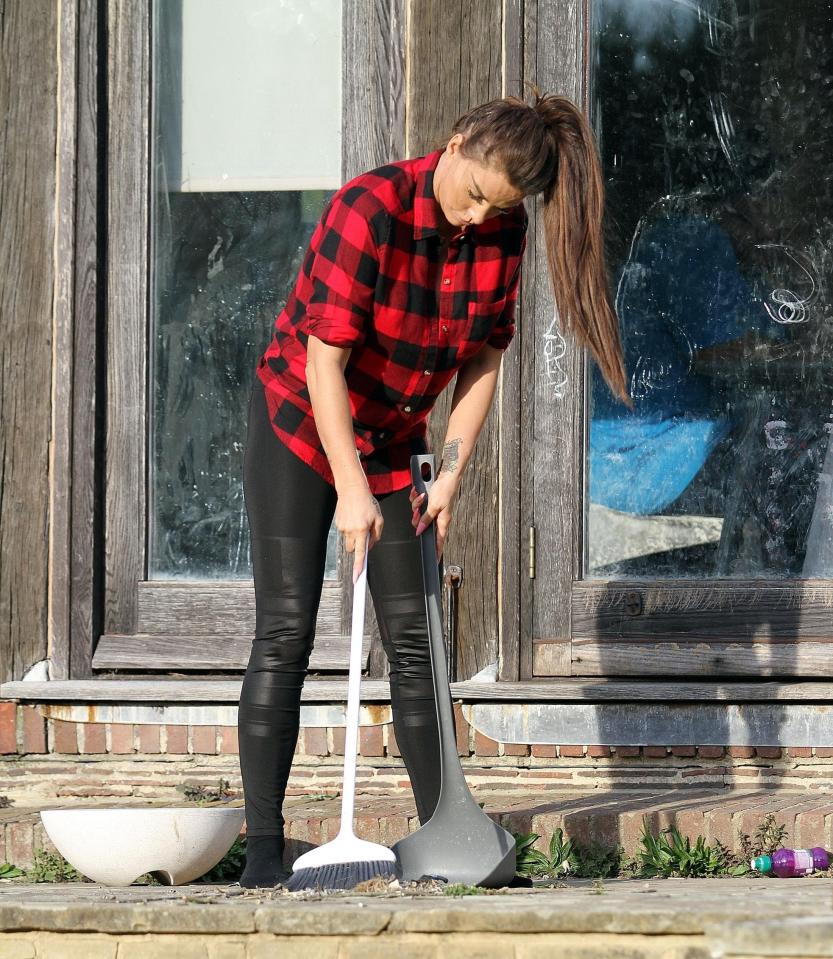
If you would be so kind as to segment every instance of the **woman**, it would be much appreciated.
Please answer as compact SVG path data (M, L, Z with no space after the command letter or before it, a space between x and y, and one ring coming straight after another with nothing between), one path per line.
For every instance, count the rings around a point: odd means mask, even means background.
M494 395L503 351L511 341L527 220L522 199L542 192L549 267L562 324L590 348L614 393L627 399L617 321L609 298L602 242L603 186L592 132L578 109L566 98L538 94L532 106L515 97L490 101L458 119L445 148L415 159L391 163L357 177L335 193L313 235L295 286L275 325L274 337L260 361L251 398L244 470L244 495L250 524L256 603L256 633L239 703L239 744L247 823L247 863L241 886L273 885L284 878L282 804L298 732L301 689L311 651L332 517L354 559L354 583L368 547L368 581L390 670L390 689L395 735L411 780L421 823L431 817L439 791L439 749L418 540L425 524L435 523L440 554L459 486ZM456 373L457 377L440 467L421 522L409 472L410 455L425 451L426 417L437 397Z

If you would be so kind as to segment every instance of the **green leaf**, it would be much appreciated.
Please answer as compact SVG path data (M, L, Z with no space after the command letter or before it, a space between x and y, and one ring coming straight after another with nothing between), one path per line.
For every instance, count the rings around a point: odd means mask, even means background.
M562 865L566 860L569 860L573 852L574 846L572 839L563 840L563 830L559 827L553 831L550 842L549 849L549 856L552 869L556 869Z
M535 850L533 850L522 860L517 863L516 868L517 875L525 876L546 875L549 871L549 861L543 854Z
M531 833L525 835L515 834L516 846L516 851L518 855L520 855L535 844L540 837L538 833Z

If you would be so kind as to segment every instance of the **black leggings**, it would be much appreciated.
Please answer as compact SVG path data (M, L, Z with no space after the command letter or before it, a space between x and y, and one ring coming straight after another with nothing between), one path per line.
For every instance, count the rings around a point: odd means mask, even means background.
M334 488L276 438L269 420L262 382L256 376L250 400L244 467L244 498L249 521L256 604L255 636L242 687L238 715L239 748L248 836L275 836L283 833L282 804L298 735L301 690L310 657L325 568L327 538L338 499ZM440 782L439 745L419 545L412 524L408 488L378 497L384 520L383 536L368 554L368 582L384 648L390 664L390 691L394 730L412 784L420 822L428 821L436 805Z

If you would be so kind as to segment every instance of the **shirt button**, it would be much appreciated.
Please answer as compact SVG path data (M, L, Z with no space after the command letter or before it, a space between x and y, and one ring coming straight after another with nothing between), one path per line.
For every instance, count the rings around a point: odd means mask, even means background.
M429 369L425 369L423 372L423 375L428 376L432 375L431 374L431 372Z
M409 405L404 407L404 411L408 413L412 412L411 411L411 405L410 407Z
M446 285L450 284L451 281L450 278L446 278L444 279L443 280L443 284Z
M447 325L443 325L442 328L442 332L446 333L448 332L448 328Z

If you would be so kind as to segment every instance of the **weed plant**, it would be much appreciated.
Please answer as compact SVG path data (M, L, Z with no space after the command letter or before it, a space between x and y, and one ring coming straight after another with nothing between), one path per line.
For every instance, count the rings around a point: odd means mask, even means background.
M729 865L726 848L717 842L713 848L706 845L703 836L698 836L693 847L687 837L682 837L675 826L665 829L655 838L643 820L643 833L640 840L642 847L639 853L640 875L646 878L679 876L684 877L702 877L718 875L740 875L750 871L746 864Z
M552 833L547 854L535 849L535 844L540 837L537 833L516 834L517 863L516 871L519 876L527 878L547 878L556 879L568 876L587 878L617 876L621 867L619 850L606 848L595 841L588 845L583 845L572 839L564 839L563 830L559 828Z
M27 882L42 883L91 882L68 863L60 853L40 848L35 851L32 866L22 871L25 876Z
M229 780L220 778L216 789L212 789L202 784L181 784L176 787L177 791L183 793L185 800L199 805L204 805L209 803L224 802L237 798L237 793L231 789Z
M748 860L763 855L772 855L777 849L782 848L789 832L785 826L776 822L774 815L769 814L757 828L752 839L746 834L741 834L739 838L742 859Z
M752 836L743 833L739 838L740 854L735 854L718 840L710 847L700 835L693 842L680 834L676 826L669 827L654 835L644 817L639 851L635 857L629 857L621 846L605 847L594 841L587 845L572 839L565 839L561 828L554 830L546 853L535 847L540 837L537 833L515 834L517 854L517 874L526 878L560 879L567 877L601 879L615 877L647 878L662 877L697 877L757 875L748 864L751 859L763 855L770 855L783 846L789 830L776 822L774 814L768 814ZM812 875L832 875L832 868Z
M220 884L226 884L238 881L245 867L246 849L245 837L238 837L222 860L197 881L201 883Z
M493 889L488 889L483 887L464 884L449 884L443 890L443 895L451 897L457 897L481 895L493 895L496 891Z

